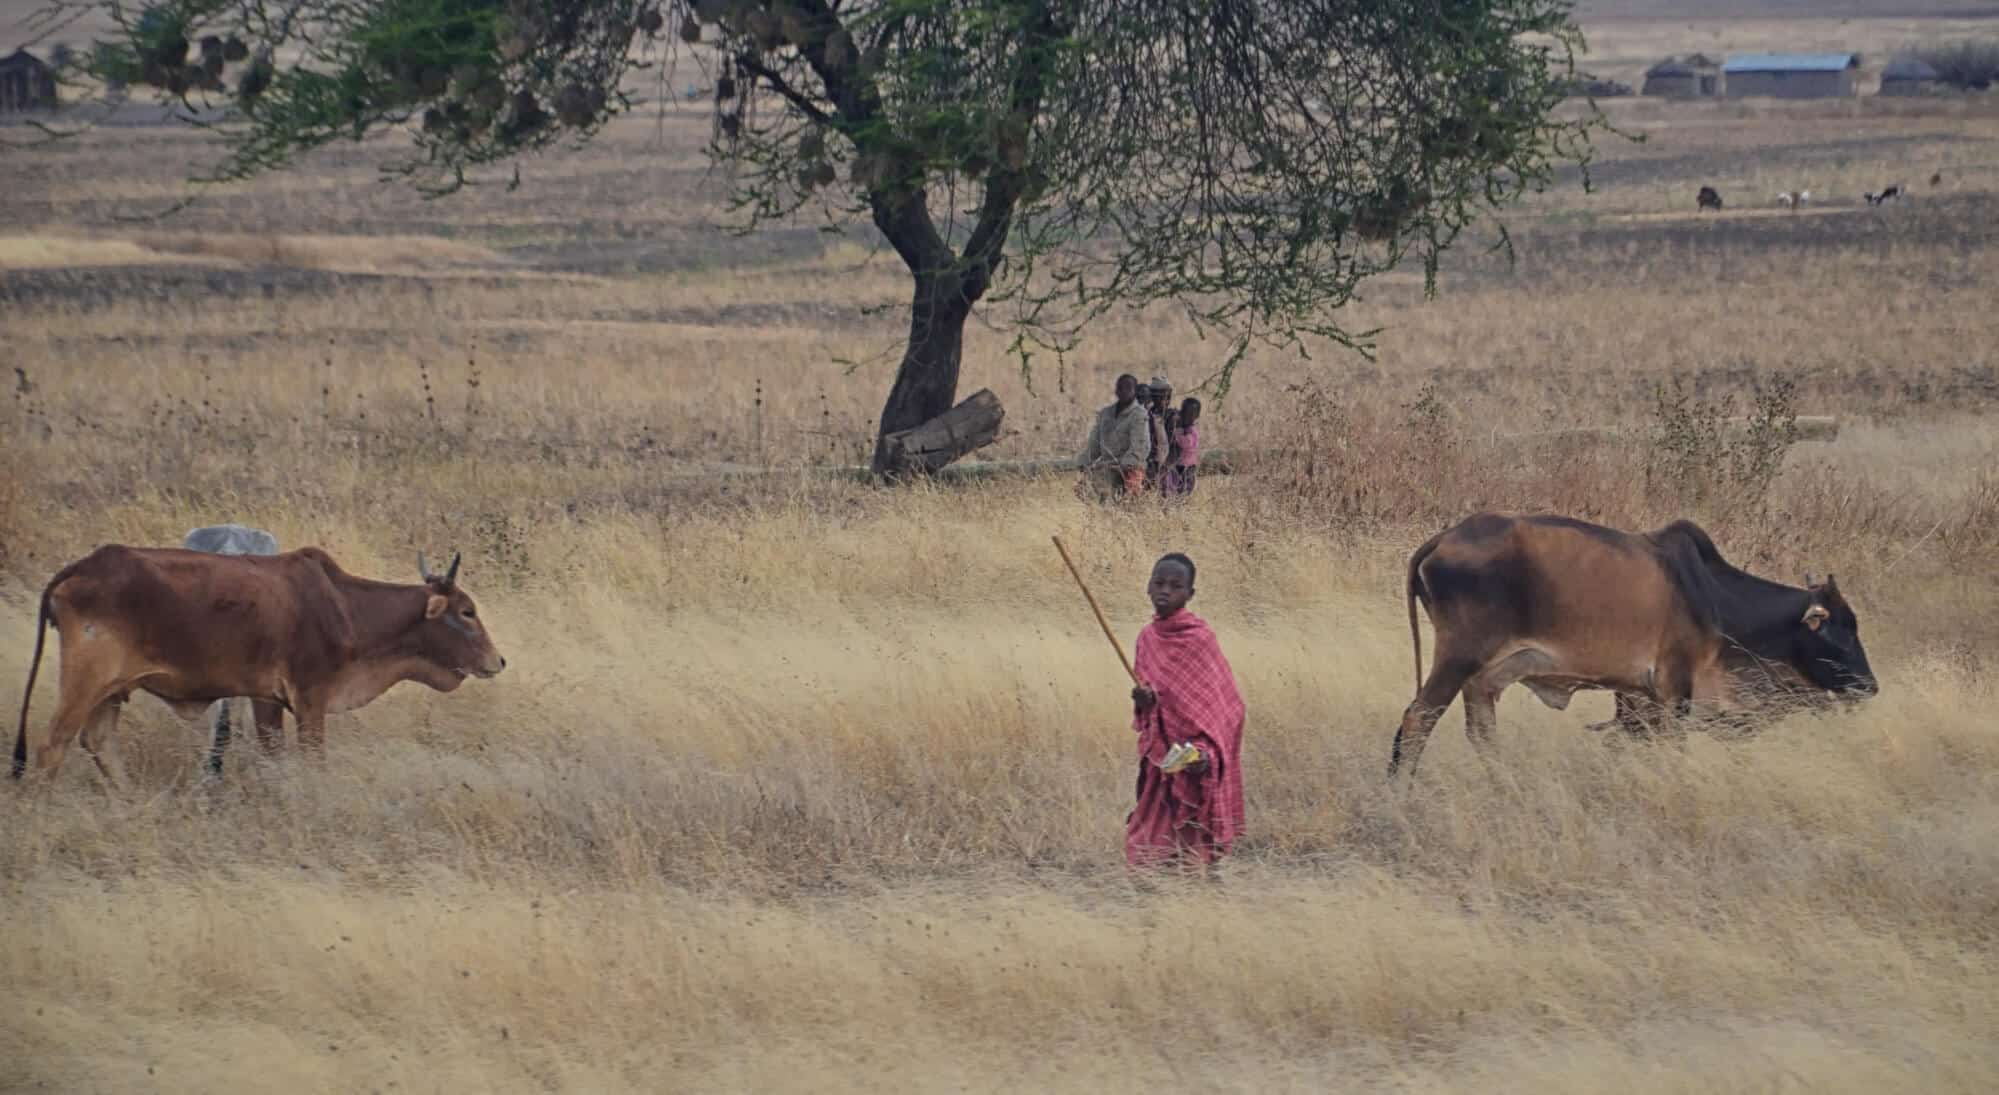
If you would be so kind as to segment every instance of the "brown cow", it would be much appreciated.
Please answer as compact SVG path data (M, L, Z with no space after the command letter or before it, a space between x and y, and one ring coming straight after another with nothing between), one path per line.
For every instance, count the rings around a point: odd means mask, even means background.
M110 544L63 568L44 589L40 604L37 639L13 754L12 773L20 778L28 760L28 711L48 626L57 627L61 641L60 702L35 755L37 770L52 775L76 736L110 782L117 782L98 751L116 725L119 709L133 691L150 692L192 719L214 701L239 696L281 704L295 715L301 747L322 752L327 714L361 707L401 681L415 681L448 693L471 675L489 679L506 666L480 620L472 598L457 586L458 556L443 575L433 575L419 554L420 585L374 581L347 574L321 549L309 547L276 555L222 555L176 548L138 548Z
M1616 724L1634 730L1640 713L1686 714L1696 705L1715 711L1738 707L1744 681L1756 675L1780 688L1831 691L1850 697L1872 695L1878 687L1859 637L1857 619L1831 579L1803 590L1749 575L1725 561L1703 529L1681 520L1649 534L1632 534L1560 516L1479 513L1438 534L1411 554L1406 590L1419 689L1396 733L1388 771L1392 778L1406 758L1412 768L1438 718L1457 695L1464 695L1467 737L1482 748L1495 728L1497 696L1509 685L1520 682L1551 708L1565 709L1577 690L1608 689L1618 693ZM1421 600L1438 636L1430 675L1424 679L1416 603Z

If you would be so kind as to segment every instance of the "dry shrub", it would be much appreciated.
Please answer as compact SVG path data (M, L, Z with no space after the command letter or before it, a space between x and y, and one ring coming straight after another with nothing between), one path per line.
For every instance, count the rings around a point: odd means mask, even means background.
M1645 531L1682 518L1702 523L1734 564L1792 585L1831 571L1868 612L1947 573L1977 572L1992 565L1999 542L1999 475L1986 466L1915 486L1896 452L1866 441L1868 457L1837 459L1839 442L1799 445L1794 385L1782 375L1751 380L1743 394L1697 394L1681 384L1657 385L1649 421L1611 429L1558 429L1512 435L1477 434L1428 385L1401 408L1351 407L1309 382L1295 388L1290 411L1270 434L1271 446L1243 469L1241 503L1262 536L1287 523L1330 531L1362 544L1387 540L1404 553L1430 534L1482 509L1559 513L1631 531ZM1954 626L1983 636L1995 630L1975 614L1937 606Z
M1752 377L1752 411L1738 423L1733 394L1705 398L1689 391L1677 375L1669 386L1655 381L1652 387L1652 434L1648 441L1645 478L1648 493L1665 497L1681 507L1706 507L1726 512L1760 509L1784 464L1786 453L1797 438L1796 383L1781 374L1767 383Z
M1315 375L1286 387L1286 409L1267 433L1268 446L1243 461L1245 475L1268 500L1273 511L1332 526L1364 531L1434 521L1482 492L1466 459L1471 446L1459 432L1434 385L1426 385L1411 403L1389 408L1373 402L1358 405L1332 390Z
M1271 447L1248 468L1248 476L1275 511L1328 526L1363 532L1441 526L1481 509L1553 511L1614 524L1642 522L1665 509L1644 485L1647 449L1622 440L1615 429L1563 428L1517 431L1475 430L1462 412L1453 409L1435 384L1425 384L1407 404L1348 406L1316 384L1297 386L1293 409L1271 433Z
M1937 71L1940 81L1948 86L1962 90L1986 91L1999 79L1999 38L1965 38L1952 41L1927 43L1907 50L1906 55L1925 62Z

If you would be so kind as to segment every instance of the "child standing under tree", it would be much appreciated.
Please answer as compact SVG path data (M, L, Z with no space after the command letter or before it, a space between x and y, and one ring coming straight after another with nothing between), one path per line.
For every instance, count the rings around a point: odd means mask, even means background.
M1168 467L1163 478L1163 494L1168 497L1184 497L1190 495L1194 487L1199 457L1199 432L1198 423L1202 408L1199 399L1188 397L1183 403L1177 416L1172 434Z
M1126 859L1134 867L1183 862L1208 872L1229 849L1245 823L1239 752L1246 711L1229 665L1207 623L1184 607L1194 594L1195 565L1187 556L1174 552L1157 560L1147 589L1157 617L1138 635L1134 670L1141 684L1132 690L1139 759L1135 807L1127 817Z

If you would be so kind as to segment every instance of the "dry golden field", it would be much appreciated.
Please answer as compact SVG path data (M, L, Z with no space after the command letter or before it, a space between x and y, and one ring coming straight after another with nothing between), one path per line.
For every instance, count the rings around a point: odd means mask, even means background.
M348 148L151 223L120 220L173 202L200 140L160 128L105 129L67 145L0 156L0 683L25 681L40 584L98 542L175 543L190 526L238 519L387 579L454 549L510 668L447 696L409 685L331 723L325 763L265 759L240 735L219 785L198 779L205 735L150 699L133 702L115 746L129 786L110 792L80 750L41 793L0 786L0 1090L212 1092L1195 1090L1630 1092L1992 1092L1999 1080L1999 309L1999 103L1612 106L1645 145L1605 140L1594 195L1570 183L1510 214L1518 266L1463 250L1431 302L1412 275L1373 285L1352 324L1385 326L1379 357L1255 355L1209 423L1208 446L1274 446L1282 457L1202 484L1186 508L1080 506L1063 476L884 492L813 470L863 456L902 332L900 268L813 228L728 237L696 109L628 119L588 149L525 163L523 183L427 202L374 178L375 150ZM1400 581L1407 552L1443 524L1482 506L1555 509L1635 529L1695 516L1741 564L1784 581L1831 569L1856 605L1883 695L1850 713L1789 715L1754 736L1645 747L1587 733L1607 696L1554 713L1516 689L1502 699L1498 752L1483 763L1448 715L1406 790L1383 781L1391 733L1413 685ZM1120 856L1132 779L1126 683L1048 540L1068 542L1127 643L1144 621L1145 568L1160 551L1185 550L1251 708L1245 755L1250 831L1220 888L1133 887ZM1026 384L993 329L969 332L965 392L990 385L1009 409L998 458L1070 453L1118 371L1203 381L1222 354L1164 311L1116 318ZM1719 416L1757 410L1840 416L1838 437L1755 453L1706 431ZM1599 37L1644 58L1659 27L1608 22ZM1874 210L1859 192L1912 182L1912 201ZM1769 196L1806 186L1815 208L1783 215ZM1723 190L1726 213L1694 214L1700 184ZM54 708L52 648L33 717Z

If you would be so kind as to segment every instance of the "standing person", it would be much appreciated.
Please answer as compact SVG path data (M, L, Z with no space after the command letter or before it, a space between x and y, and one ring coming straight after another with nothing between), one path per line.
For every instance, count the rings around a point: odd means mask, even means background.
M1115 401L1098 412L1078 463L1100 502L1118 494L1137 495L1142 489L1150 448L1146 409L1137 400L1137 380L1132 374L1122 374L1115 381Z
M1210 873L1217 860L1228 853L1245 822L1239 755L1246 710L1228 663L1211 628L1184 607L1194 594L1195 565L1185 554L1170 553L1157 560L1147 590L1157 616L1137 637L1134 671L1141 683L1132 692L1139 759L1135 807L1127 817L1126 859L1134 867L1179 862Z
M1169 497L1185 497L1193 491L1199 460L1199 422L1202 406L1198 398L1188 397L1179 410L1170 446L1168 467L1164 482L1164 493Z
M1169 467L1168 454L1175 418L1170 402L1173 388L1167 377L1159 375L1152 378L1150 384L1141 390L1141 401L1147 405L1148 429L1152 447L1147 461L1145 483L1156 490L1163 487L1163 475Z

